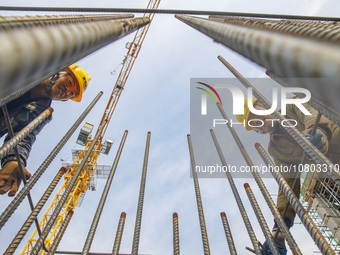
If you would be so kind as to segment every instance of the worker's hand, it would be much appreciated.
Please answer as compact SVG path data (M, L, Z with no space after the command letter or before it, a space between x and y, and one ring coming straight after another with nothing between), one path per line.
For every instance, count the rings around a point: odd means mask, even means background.
M302 133L306 138L310 140L310 142L324 154L326 154L328 150L328 140L327 136L323 130L319 128L318 127L314 135L310 138L312 130L312 128L310 128L305 130ZM307 159L309 160L313 159L305 152L304 152L306 156Z
M278 250L280 255L285 255L287 254L287 250L284 243L281 242L277 240L274 241ZM263 245L265 248L261 250L262 255L272 255L272 253L266 240L263 244Z
M12 197L13 196L15 195L18 190L19 187L22 180L18 163L15 161L10 161L9 163L8 161L0 171L0 194L2 195L8 192L8 196ZM24 168L23 168L26 179L29 179L32 175Z

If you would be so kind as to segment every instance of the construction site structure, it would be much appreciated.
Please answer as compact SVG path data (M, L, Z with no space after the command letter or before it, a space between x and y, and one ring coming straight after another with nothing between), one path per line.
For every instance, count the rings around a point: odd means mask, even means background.
M97 22L87 21L71 25L101 28L102 22L118 31L111 39L106 38L100 43L85 47L82 53L78 52L68 55L58 63L50 63L43 67L38 66L29 78L26 72L14 82L13 75L20 69L13 63L13 69L0 78L1 84L5 89L0 95L3 104L22 93L64 66L108 43L112 38L116 39L142 26L137 32L132 43L128 44L128 53L94 138L90 137L93 126L87 122L84 126L77 140L78 144L85 145L85 149L74 151L72 164L62 167L34 209L26 222L6 251L6 254L13 254L44 204L64 174L65 177L63 184L25 248L22 254L36 254L55 253L62 236L70 221L81 198L89 188L96 173L101 171L108 179L82 253L75 254L88 254L96 229L122 150L127 134L127 130L123 136L115 160L110 171L106 168L98 168L98 158L101 153L109 153L113 141L107 141L103 150L103 138L134 62L137 56L154 15L151 11L142 18L115 19L102 17ZM310 89L313 95L321 95L316 99L320 108L331 115L340 110L339 100L336 100L340 86L340 52L338 44L338 25L327 21L284 21L270 20L265 17L259 19L249 18L218 17L200 18L176 14L177 18L251 60L262 66L285 82L291 82L290 77L301 77L293 84ZM329 171L317 176L310 172L304 176L301 195L299 199L295 197L293 191L281 174L274 171L273 176L289 201L299 218L322 254L333 255L340 253L339 236L340 197L339 193L340 177L338 171ZM255 170L252 175L293 254L302 254L301 250L284 222L259 174ZM191 136L187 136L204 254L211 254L196 168ZM131 254L138 255L141 224L151 132L148 132L146 143L133 242ZM259 243L237 188L231 175L227 170L226 175L253 247L246 248L257 255L261 255L263 247ZM316 163L326 165L330 170L335 169L335 165L295 128L284 128L287 132ZM244 187L272 253L280 255L260 208L249 184L245 184ZM218 59L232 72L242 85L253 90L255 97L269 110L270 104L266 98L220 55ZM232 126L227 126L248 167L254 165L238 134ZM236 254L236 250L226 215L222 212L221 217L231 254ZM179 246L178 213L173 213L173 232L174 254L179 254ZM214 130L209 130L217 153L223 166L227 167L227 162ZM118 254L126 214L122 213L112 254ZM323 79L336 78L325 84L330 89L310 87L305 77ZM9 19L5 29L19 35L25 30L15 31L16 26L22 27L20 19ZM265 163L270 166L275 165L268 154L259 143L254 145ZM2 227L18 205L13 205L0 216ZM5 145L3 155L16 146L16 138ZM58 33L58 26L71 26L66 19L61 18L56 22L64 21L51 29ZM148 10L158 9L159 1L149 1ZM217 108L225 120L230 120L219 102ZM286 119L276 110L273 114L279 120ZM314 125L314 133L319 124L321 110ZM20 90L7 89L12 82ZM20 200L29 193L29 189L20 194ZM35 50L20 44L23 51ZM11 44L11 36L4 36L4 40ZM45 69L43 77L37 75L40 69ZM60 56L62 52L51 52L52 56ZM9 52L14 52L14 47L6 45ZM45 26L37 28L40 33L44 33ZM32 184L27 183L24 189L35 184L32 180ZM28 65L19 67L25 69L32 68ZM305 164L305 155L301 160L301 164ZM326 45L325 40L335 41ZM32 60L38 61L32 52ZM32 20L28 25L36 26ZM316 93L322 89L325 93ZM24 136L24 131L18 135Z

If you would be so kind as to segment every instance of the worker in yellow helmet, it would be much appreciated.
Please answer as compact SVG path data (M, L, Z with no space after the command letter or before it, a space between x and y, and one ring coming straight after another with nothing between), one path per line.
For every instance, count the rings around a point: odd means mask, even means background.
M288 167L285 169L298 169L302 159L304 151L290 135L285 131L280 122L275 119L272 115L257 115L251 112L248 106L248 99L246 98L244 102L244 114L235 116L239 122L244 123L246 130L253 130L262 134L269 134L270 136L268 151L277 166ZM322 116L315 134L311 137L310 141L323 153L336 164L340 164L340 133L339 126L327 118ZM286 107L286 119L293 119L297 123L296 128L309 139L313 127L317 116L317 112L314 108L307 104L302 104L312 115L305 115L295 104L288 104ZM300 176L295 173L282 173L288 184L292 187L296 177L298 182L294 192L299 199L300 189ZM288 201L281 189L279 189L277 201L277 208L282 215ZM292 227L295 216L295 212L291 206L289 206L284 218L284 220L288 228ZM284 236L279 232L276 242L278 248L281 255L287 252L284 242ZM255 109L260 110L265 110L262 104L254 98L252 98L252 103ZM316 164L306 152L307 164ZM273 237L278 230L276 221L273 230ZM262 251L264 255L273 254L268 252ZM265 241L264 246L269 250L268 244Z
M91 78L88 73L76 64L73 64L62 70L51 77L45 80L20 97L8 103L7 106L10 120L14 133L17 133L51 105L52 100L63 101L70 99L80 103L83 94L86 89ZM0 171L0 194L4 194L8 192L8 196L14 196L16 193L22 180L19 169L17 158L12 150L8 155L2 158L1 164L2 168ZM31 174L25 169L28 157L36 137L42 129L52 119L51 115L45 120L18 144L19 159L24 168L24 174L26 179L30 178ZM7 133L7 127L2 110L0 113L0 138ZM7 134L5 142L10 139Z

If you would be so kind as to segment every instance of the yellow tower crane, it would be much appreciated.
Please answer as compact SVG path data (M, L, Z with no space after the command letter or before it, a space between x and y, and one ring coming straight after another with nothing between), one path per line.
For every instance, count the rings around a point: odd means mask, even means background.
M58 233L63 225L67 225L79 200L81 195L85 193L89 186L97 167L97 161L102 149L102 140L110 121L119 99L135 61L138 55L147 32L154 17L155 13L146 13L143 17L149 17L150 23L144 27L137 30L136 34L132 42L128 44L128 52L123 62L123 65L114 87L100 123L99 127L103 127L102 131L98 128L97 133L100 131L99 138L94 147L73 188L56 221L44 243L46 248L49 249L52 245ZM73 163L69 166L65 175L65 179L57 194L39 224L42 231L49 220L60 199L68 186L71 179L74 175L80 164L84 158L85 154L94 140L88 141L84 149L80 151L74 159ZM35 230L32 236L29 240L21 254L30 254L38 238L37 230ZM150 0L146 9L157 9L161 0ZM43 249L40 254L46 254Z

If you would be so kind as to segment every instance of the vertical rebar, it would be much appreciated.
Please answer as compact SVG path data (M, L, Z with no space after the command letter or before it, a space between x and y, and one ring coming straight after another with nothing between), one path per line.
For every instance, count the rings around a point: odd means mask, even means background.
M302 78L297 80L299 87L304 87L308 89L314 84L321 94L327 95L324 102L328 102L332 106L338 111L340 111L340 103L337 96L340 92L340 53L338 45L301 38L297 38L293 36L237 25L233 25L200 18L181 15L175 15L177 18L210 37L258 64L274 72L283 77L291 77ZM322 79L328 80L324 83Z
M295 127L291 125L282 126L284 129L299 145L307 154L313 158L317 164L326 164L330 169L334 169L333 163L321 152ZM218 58L235 76L246 88L250 88L253 90L253 94L266 109L270 109L271 106L268 100L251 84L236 70L233 66L220 56ZM328 174L331 178L337 182L339 182L340 178L340 173L333 171L328 172ZM287 121L287 119L283 116L276 110L272 114L275 118L281 121Z
M8 247L5 252L5 254L13 254L31 226L36 219L38 215L50 196L53 191L63 175L66 171L66 168L62 167L54 178L51 183L48 187L31 213L28 217L23 225L14 238L11 243Z
M178 215L175 211L175 213L173 213L173 254L176 255L180 255L179 237L179 232L178 219Z
M142 176L140 186L139 196L137 210L133 240L132 249L131 255L138 255L139 244L142 216L145 189L146 179L148 161L149 151L150 144L151 132L147 132L147 138L145 150L144 160L143 165Z
M100 200L94 217L83 248L82 254L84 255L88 255L98 224L106 201L107 196L109 192L113 179L114 175L116 171L119 160L125 143L128 132L127 129L124 133L119 147L113 164L106 183Z
M274 254L279 255L279 253L278 248L277 248L270 230L267 224L262 212L250 187L248 183L245 183L244 186L246 193L253 208L255 214L258 220L260 226L269 246L271 253Z
M223 224L224 230L226 237L230 253L230 255L237 255L236 249L232 235L232 234L228 221L227 217L224 211L219 214L221 215L221 219Z
M12 29L0 33L1 48L0 55L0 103L1 105L21 95L62 69L116 40L128 34L149 23L149 18L144 18L98 21L72 24L71 20L69 24L55 25L52 21L50 25L41 27L37 25L30 27L30 29Z
M311 236L315 243L319 248L322 254L331 254L335 255L335 253L321 232L311 218L308 213L300 202L296 197L294 193L283 177L279 171L271 171L272 174L283 192L292 206L294 210L301 220L307 230ZM275 164L260 144L256 142L255 146L262 159L266 163L268 167L272 166L275 170Z
M220 21L226 23L243 26L245 26L257 29L262 29L275 32L292 35L294 36L324 41L330 43L339 43L340 35L339 37L340 27L338 23L306 20L301 21L295 20L283 20L261 19L256 18L220 17L209 17L209 19Z
M31 255L37 255L40 251L43 245L45 240L58 217L59 214L67 200L69 195L71 192L77 180L81 173L83 168L87 162L87 160L92 152L92 151L97 144L97 142L100 136L101 132L106 124L105 120L99 128L100 132L95 136L91 144L85 154L83 159L75 172L58 203L55 208L50 218L46 224L44 229L42 233L36 243L31 252Z
M119 251L121 243L123 231L126 217L126 213L124 212L122 212L120 218L119 223L117 228L115 240L112 252L112 255L119 255Z
M322 93L314 93L311 89L310 91L313 96L308 103L310 105L314 108L319 111L325 116L337 124L340 125L340 114L328 105L321 101L324 96ZM291 81L286 78L280 77L272 72L268 70L266 70L266 74L275 81L284 87L297 87L292 82L295 80ZM298 93L293 93L297 96L299 97L303 97L306 95L301 95Z
M49 116L53 113L53 108L49 107L39 115L32 121L30 123L17 133L0 148L0 159L1 159L7 155L16 146L30 133L40 124ZM2 106L4 108L5 106L6 105Z
M197 206L200 224L202 240L203 244L204 252L205 255L210 255L210 250L208 237L207 233L203 207L198 179L196 169L196 165L193 150L191 139L191 135L187 135L187 137L189 149L191 164L192 173L193 177L195 191Z
M70 23L81 23L95 21L99 21L113 19L119 19L132 18L135 16L132 14L115 14L111 15L50 15L28 16L0 16L0 29L2 30L18 28L27 28L38 25L41 26L49 26L52 22L56 25L66 24Z
M53 241L52 245L49 247L48 254L55 254L56 250L57 249L64 234L66 230L73 215L74 211L72 210L70 210L64 219L60 228L56 236Z
M291 234L288 229L275 205L270 196L260 176L256 171L252 171L252 174L270 208L276 221L293 253L294 254L302 254L299 248ZM243 156L245 160L252 170L253 163L239 138L233 127L227 125L233 137ZM229 119L219 102L217 105L224 119L229 122Z
M254 248L257 255L261 255L262 253L258 245L257 241L256 236L250 222L242 201L235 184L232 176L230 172L226 170L226 175L230 185L237 204L248 233ZM210 132L221 161L223 166L227 168L228 170L228 165L225 160L224 156L221 149L214 132L211 128Z
M99 99L102 96L103 92L99 92L97 96L94 99L79 117L72 126L47 157L37 170L31 177L23 188L19 192L0 216L0 230L11 216L23 200L24 198L33 187L44 172L56 156L78 127L92 109Z
M175 15L175 17L194 28L251 60L266 68L286 77L303 77L301 78L312 77L316 78L325 77L339 77L340 61L340 54L337 45L326 44L321 42L313 41L301 38L296 38L292 36L261 30L253 29L248 27L223 23L201 18L183 15Z

